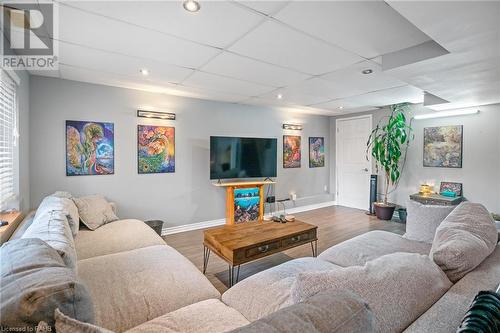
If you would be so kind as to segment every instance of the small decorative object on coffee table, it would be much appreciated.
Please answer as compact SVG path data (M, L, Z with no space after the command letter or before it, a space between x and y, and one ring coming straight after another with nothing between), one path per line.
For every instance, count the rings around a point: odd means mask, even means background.
M203 273L205 273L208 265L210 253L213 252L229 264L229 288L238 281L240 265L246 263L298 246L310 243L313 257L317 256L317 226L296 220L293 222L284 223L266 222L262 222L232 225L227 225L209 229L204 231L204 254ZM233 269L237 267L236 278Z
M163 225L163 221L159 220L149 220L144 222L153 229L157 234L161 236Z

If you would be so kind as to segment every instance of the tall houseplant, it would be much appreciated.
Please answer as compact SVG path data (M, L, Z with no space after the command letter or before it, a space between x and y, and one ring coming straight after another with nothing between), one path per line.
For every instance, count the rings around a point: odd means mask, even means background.
M400 178L406 156L406 149L413 138L411 123L407 116L409 108L409 103L401 103L390 106L390 114L387 123L383 124L385 118L378 123L371 133L367 142L367 160L369 153L376 160L376 171L383 170L385 177L385 186L383 196L383 202L375 202L375 213L379 219L391 220L396 205L388 202L388 193L391 186L396 187Z

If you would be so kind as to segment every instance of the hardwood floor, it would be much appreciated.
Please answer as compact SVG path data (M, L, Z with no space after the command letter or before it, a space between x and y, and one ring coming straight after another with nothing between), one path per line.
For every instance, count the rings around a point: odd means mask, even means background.
M364 211L340 206L333 206L296 214L297 218L305 222L318 226L318 254L336 244L371 230L384 230L400 234L404 233L405 225L401 223L381 221L375 217L366 215ZM168 244L176 249L194 263L201 271L203 264L203 229L165 236L164 238ZM281 254L276 254L241 266L240 280L253 274L291 259L302 257L311 256L311 248L308 244L285 251ZM209 261L206 276L221 293L227 290L226 281L228 264L213 253Z

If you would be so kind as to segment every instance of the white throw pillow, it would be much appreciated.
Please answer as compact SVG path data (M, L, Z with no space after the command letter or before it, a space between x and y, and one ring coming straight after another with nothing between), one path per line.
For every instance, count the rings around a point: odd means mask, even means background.
M82 223L86 225L90 230L95 230L101 226L105 224L119 219L115 214L110 203L101 195L90 195L82 197L73 199L78 209Z
M291 291L294 304L303 301L321 291L328 290L350 291L358 295L367 302L375 317L376 331L386 333L401 332L439 299L452 285L442 270L426 255L399 252L383 256L367 263L363 266L355 266L319 272L302 273L298 275Z
M424 242L432 244L436 230L441 223L453 210L456 206L425 205L410 199L407 203L407 209L406 232L403 237L412 240Z

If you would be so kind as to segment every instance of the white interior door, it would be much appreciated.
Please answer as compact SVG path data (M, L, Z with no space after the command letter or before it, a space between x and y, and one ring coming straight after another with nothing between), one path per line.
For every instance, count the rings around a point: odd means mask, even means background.
M371 132L372 128L372 115L340 119L336 119L336 148L337 152L336 164L337 202L339 205L368 210L369 206L369 195L370 177L372 169L371 158L367 161L366 156L366 143Z

